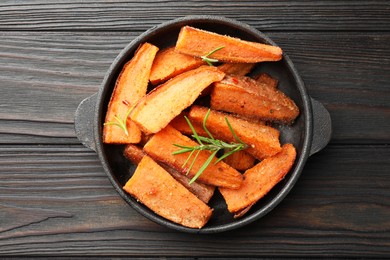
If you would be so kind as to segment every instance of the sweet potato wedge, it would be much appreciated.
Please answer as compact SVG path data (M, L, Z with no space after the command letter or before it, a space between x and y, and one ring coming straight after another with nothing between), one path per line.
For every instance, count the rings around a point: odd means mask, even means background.
M222 81L215 83L211 95L210 103L212 108L241 115L250 118L256 118L262 120L287 124L291 124L299 114L299 109L292 99L291 99L282 92L274 88L264 85L255 83L256 81L247 77L232 77L226 76Z
M254 63L266 61L279 61L282 57L282 49L278 47L270 45L254 42L245 41L240 39L203 30L188 26L185 26L181 28L176 45L176 50L183 53L199 57L206 55L210 52L222 46L225 46L208 57L224 62L245 63Z
M248 170L244 173L244 180L243 184L240 188L235 190L223 188L219 189L227 204L229 212L235 213L245 209L255 203L269 192L278 182L282 180L289 171L294 163L296 156L296 150L292 144L286 144L282 146L282 151L272 157L267 158L260 162L252 168Z
M222 71L227 75L234 75L243 76L249 73L255 65L254 63L225 63L218 66L218 69ZM212 87L212 86L207 87L202 93L202 96L210 95Z
M137 145L133 144L127 144L129 145L125 145L123 152L124 157L126 158L135 165L138 165L139 163L146 154L145 153L142 149L142 148Z
M248 206L236 212L234 212L234 216L233 216L235 219L240 218L246 214L252 207L255 203L253 203Z
M255 161L256 161L255 157L254 157L242 149L241 151L236 152L227 157L223 159L224 162L235 169L239 171L244 171L254 166Z
M169 125L154 135L144 147L144 151L155 160L166 164L175 169L183 174L186 174L188 169L189 164L183 167L190 153L186 153L174 155L174 152L180 149L173 144L177 144L191 146L196 146L198 144ZM196 181L206 184L221 187L227 187L233 189L239 188L242 182L242 175L237 171L222 161L216 164L214 159ZM188 173L188 177L193 178L200 168L209 157L211 153L205 150L200 152L192 168Z
M211 108L240 115L250 119L258 119L266 121L274 121L278 119L281 120L284 118L284 113L275 113L276 110L275 105L271 102L251 93L249 93L245 90L241 88L232 85L220 83L216 83L211 93L210 106Z
M156 85L166 81L171 78L189 70L194 69L206 63L202 59L192 56L180 53L176 51L174 46L158 51L153 63L150 75L150 80L153 85Z
M253 68L256 65L253 63L225 63L218 66L218 68L226 74L229 75L235 75L244 76L250 72Z
M272 86L267 84L260 84L255 80L249 77L241 76L226 76L221 83L233 85L241 88L253 94L258 95L286 107L287 108L292 111L299 113L298 108L292 99L285 95L284 93Z
M279 139L279 131L276 129L269 126L254 124L250 122L227 114L219 111L211 110L207 120L206 125L209 130L214 136L216 138L231 142L235 142L235 139L226 122L225 118L227 118L237 136L245 143L249 146L245 151L249 153L258 159L261 160L267 157L273 156L281 150ZM202 122L208 112L208 108L197 106L192 106L189 115L190 120L197 123Z
M196 182L189 184L190 178L180 173L174 169L164 164L160 164L165 170L181 184L201 200L207 204L213 195L215 190L215 186L212 186ZM139 146L133 144L129 144L125 146L123 154L129 160L134 164L138 165L139 163L146 154Z
M173 127L177 130L186 135L187 135L191 136L193 133L189 125L185 119L185 117L186 115L188 119L188 112L182 112L182 113L173 119L170 123L171 126ZM201 136L207 136L207 134L202 125L196 122L191 122L196 132Z
M192 228L202 228L208 221L212 214L212 209L190 192L183 186L179 183L166 171L148 156L144 156L133 175L124 186L124 190L130 194L157 214L173 222Z
M209 66L202 66L200 67L183 73L177 76L156 88L150 92L136 105L130 116L133 121L137 123L144 132L149 133L156 133L168 125L170 121L182 112L186 108L192 104L205 88L215 81L219 81L226 75L215 67Z
M161 163L160 165L173 177L181 184L197 197L205 203L207 204L210 200L214 193L216 188L215 186L209 185L195 181L190 184L190 178L180 172L169 166L165 164Z
M255 77L254 78L258 84L261 84L266 85L272 88L277 89L277 88L279 81L268 74L266 73L261 73Z
M108 107L105 120L105 124L103 128L103 142L106 143L116 144L137 143L141 140L141 132L137 125L128 118L126 119L127 114L132 108L146 93L149 80L149 76L153 61L158 50L157 47L148 43L144 43L139 48L129 62L125 64L116 82ZM114 122L117 123L117 118L125 121L127 130L127 133L117 125L110 125Z

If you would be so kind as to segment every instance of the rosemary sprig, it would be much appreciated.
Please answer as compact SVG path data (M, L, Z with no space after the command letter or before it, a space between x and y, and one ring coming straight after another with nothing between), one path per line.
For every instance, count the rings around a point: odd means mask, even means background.
M132 107L130 107L126 114L124 118L119 117L121 116L115 115L114 117L115 121L113 121L105 122L104 125L114 125L119 127L123 130L127 137L129 133L128 134L127 123L127 119L130 114L133 110L135 106L134 104Z
M206 55L201 56L202 60L206 62L209 66L213 66L213 63L219 62L219 60L208 57L210 56L216 52L217 51L218 51L225 47L224 46L220 46L206 54Z
M228 143L221 140L215 139L206 126L206 123L210 113L210 108L203 120L203 127L209 137L199 136L189 119L185 115L185 120L186 120L193 133L192 137L197 141L199 145L195 146L186 146L178 144L173 144L181 149L173 153L174 155L186 153L190 153L182 167L184 168L189 162L192 157L192 161L187 170L187 174L190 172L201 151L206 150L211 151L212 153L189 182L190 184L194 182L204 171L210 164L219 151L223 150L224 154L215 161L214 164L219 162L234 153L238 151L246 149L247 145L237 136L229 122L225 116L225 120L233 136L237 143Z

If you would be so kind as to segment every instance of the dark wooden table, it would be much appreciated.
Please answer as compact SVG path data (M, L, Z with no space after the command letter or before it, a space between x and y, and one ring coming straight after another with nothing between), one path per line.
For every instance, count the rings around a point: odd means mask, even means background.
M175 257L258 257L273 256L390 257L390 1L213 1L107 1L99 0L79 1L7 0L0 3L0 250L2 256L24 255L45 256L49 255ZM164 21L192 14L221 15L244 22L264 32L283 48L298 68L312 97L322 102L329 111L333 122L333 135L330 144L322 151L309 159L297 184L282 203L264 218L241 229L216 235L197 235L180 233L160 226L144 218L127 205L115 191L107 178L95 153L81 145L74 133L74 113L80 101L97 91L107 69L122 48L143 31Z

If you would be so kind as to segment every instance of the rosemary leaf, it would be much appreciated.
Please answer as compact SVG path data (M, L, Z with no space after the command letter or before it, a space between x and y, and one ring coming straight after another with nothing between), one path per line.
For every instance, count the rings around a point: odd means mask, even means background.
M117 122L112 121L104 123L104 125L114 125L119 127L123 130L126 135L128 135L128 132L126 124L126 120L123 119L116 115L115 114L114 118L116 121Z
M182 149L174 152L171 154L176 155L185 153L190 152L194 149L191 148L184 148L186 149Z
M129 133L128 134L127 123L127 119L128 117L135 107L135 104L130 108L129 107L128 112L127 110L125 118L122 119L122 118L117 115L114 116L114 118L116 121L117 122L112 121L104 123L103 125L114 125L119 127L123 130L127 137Z
M220 140L213 139L207 138L209 137L198 136L199 139L205 143L207 143L212 144L216 146L220 146L220 143L218 141Z
M202 150L198 150L192 162L187 171L186 175L188 175L191 170L192 169L194 164L198 157L201 151ZM192 183L190 180L190 184ZM202 173L204 171L203 169Z
M244 144L244 143L236 134L230 123L227 118L226 116L225 119L225 120L233 136L236 140L237 141L240 143Z
M190 146L187 146L178 144L174 144L174 146L176 146L180 148L184 148L184 149L188 148L192 149L194 147Z
M204 171L209 165L214 157L215 157L218 151L214 151L205 162L198 171L195 175L190 181L189 184L192 184Z
M225 152L222 156L217 159L215 163L216 164L220 161L221 161L227 157L238 151L242 150L242 147L241 146L237 146L235 149L228 151L230 152Z
M206 125L207 120L209 116L211 110L209 109L206 114L203 121L203 127L206 132L209 136L210 138L214 140L214 138L207 128Z
M186 122L187 120L187 122L193 133L194 138L197 140L199 144L202 144L201 140L200 140L198 135L195 129L189 119L185 116L184 115Z
M215 63L219 62L219 60L208 57L210 56L216 52L217 51L225 47L223 46L221 46L211 51L205 55L200 57L202 58L202 60L206 62L209 66L213 66L213 63Z
M196 150L192 150L190 154L187 158L185 162L183 163L182 167L183 169L188 162L192 156L195 151ZM188 169L187 173L187 175L189 171Z

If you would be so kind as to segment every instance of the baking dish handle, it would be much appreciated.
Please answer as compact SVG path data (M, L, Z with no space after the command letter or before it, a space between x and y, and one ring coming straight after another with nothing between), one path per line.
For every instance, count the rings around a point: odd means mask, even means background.
M311 101L313 112L313 135L311 148L310 155L312 155L318 152L324 148L329 142L331 138L332 132L332 127L330 114L327 109L323 105L323 104L316 100L311 97Z
M75 132L77 137L83 145L95 151L96 151L96 147L94 135L94 116L96 105L97 97L97 93L96 93L88 97L81 101L75 113L75 117L74 122Z

